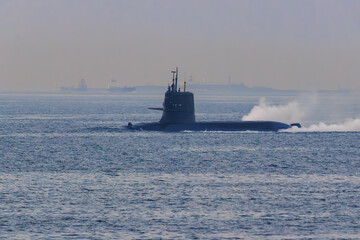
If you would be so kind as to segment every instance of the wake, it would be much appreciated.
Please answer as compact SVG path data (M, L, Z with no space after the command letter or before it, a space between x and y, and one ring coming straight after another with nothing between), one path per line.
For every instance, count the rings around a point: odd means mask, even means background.
M303 105L296 101L291 102L285 105L272 105L268 104L264 98L261 98L258 106L254 106L250 112L241 119L244 121L250 121L261 120L276 121L288 123L293 123L298 122L301 124L302 120L307 119L315 118L317 111L311 107L307 105ZM342 122L328 124L321 122L300 128L296 127L292 127L291 129L281 130L281 132L360 132L360 118L351 118L340 121Z
M322 122L321 122L317 124L310 125L309 127L303 127L301 128L293 127L290 129L282 130L285 132L360 132L360 119L348 119L343 122L344 123L336 124L326 124Z

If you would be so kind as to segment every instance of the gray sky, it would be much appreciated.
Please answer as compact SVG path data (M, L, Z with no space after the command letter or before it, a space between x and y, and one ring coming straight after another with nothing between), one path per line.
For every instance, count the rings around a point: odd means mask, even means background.
M282 89L335 89L339 88L360 89L360 0L287 0L283 1L199 0L128 1L114 0L0 0L0 91L13 90L53 90L61 86L69 86L82 78L86 79L90 87L106 87L109 80L115 78L123 85L141 85L146 84L167 85L171 76L170 72L175 66L179 66L181 81L186 76L192 75L196 83L226 83L230 74L233 83L243 83L249 86L264 86Z

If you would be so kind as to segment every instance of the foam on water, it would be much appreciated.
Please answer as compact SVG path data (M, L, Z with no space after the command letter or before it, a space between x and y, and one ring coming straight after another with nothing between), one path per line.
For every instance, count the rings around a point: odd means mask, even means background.
M304 127L300 128L296 127L292 127L291 129L281 130L284 132L360 132L360 119L347 119L349 120L345 120L343 123L335 124L326 124L322 122L321 122L317 124L310 125L309 127Z
M242 119L244 121L267 120L271 121L290 122L296 122L300 120L305 116L306 112L300 108L300 104L296 101L288 103L289 104L279 106L271 105L266 102L265 98L261 98L259 104L259 105L253 107L249 114L245 115Z
M266 102L265 98L261 98L259 104L253 107L249 114L245 115L241 120L261 120L278 121L288 123L293 123L297 122L301 123L302 120L312 118L317 119L316 113L316 109L323 107L320 105L316 105L311 107L312 108L310 111L310 107L305 105L297 101L293 101L287 104L283 105L272 105ZM296 127L292 127L291 129L281 130L281 132L360 132L360 118L353 118L340 121L337 123L327 123L321 122L300 128ZM331 121L331 116L328 116L327 122Z

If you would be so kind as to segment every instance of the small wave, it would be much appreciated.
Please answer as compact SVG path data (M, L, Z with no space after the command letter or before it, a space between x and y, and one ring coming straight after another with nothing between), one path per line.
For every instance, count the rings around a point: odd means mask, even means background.
M232 134L237 133L235 134L242 133L246 134L255 133L263 133L261 134L268 133L272 133L275 131L264 131L246 130L226 130L228 131L220 130L204 130L198 131L188 130L179 131L182 133L215 133L221 133Z
M51 120L68 119L74 119L81 118L78 116L67 116L49 115L33 115L15 116L0 115L0 119L3 120Z
M89 128L83 129L83 131L88 132L111 132L109 133L118 132L122 132L128 130L124 127L91 127L93 128Z

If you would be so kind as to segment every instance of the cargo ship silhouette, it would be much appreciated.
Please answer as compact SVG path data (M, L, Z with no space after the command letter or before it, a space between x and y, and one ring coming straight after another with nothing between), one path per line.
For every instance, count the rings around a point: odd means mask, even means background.
M113 79L109 82L107 90L110 92L117 93L123 93L132 92L136 90L136 87L128 87L126 86L122 87L118 85L117 86L117 81L114 79Z

